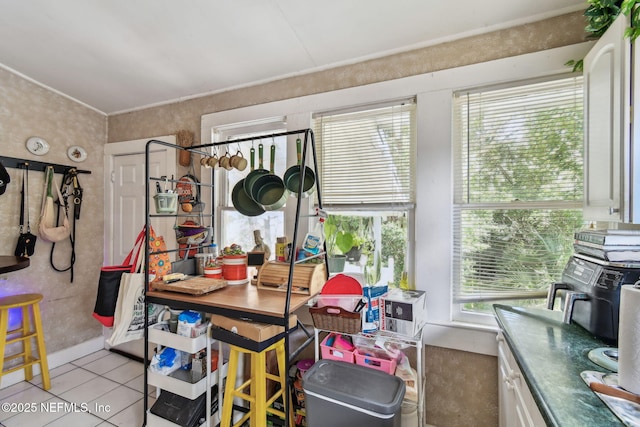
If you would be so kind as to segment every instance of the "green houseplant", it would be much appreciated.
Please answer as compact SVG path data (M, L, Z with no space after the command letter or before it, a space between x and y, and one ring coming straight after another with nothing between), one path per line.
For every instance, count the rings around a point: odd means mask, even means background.
M330 272L339 272L343 271L346 260L346 253L350 250L353 245L353 236L351 233L340 228L335 216L329 215L325 221L324 225L325 239L327 251L328 263Z

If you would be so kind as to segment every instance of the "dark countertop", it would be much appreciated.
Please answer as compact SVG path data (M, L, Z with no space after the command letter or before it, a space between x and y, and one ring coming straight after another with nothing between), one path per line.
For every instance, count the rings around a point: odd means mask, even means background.
M31 264L29 258L18 257L14 256L0 256L0 273L7 273L13 271L19 270L27 267Z
M574 324L569 325L562 323L562 312L542 309L515 307L495 304L494 309L498 323L543 416L548 425L565 427L604 426L623 426L621 422L583 381L580 376L581 372L586 370L610 372L588 360L588 352L595 348L608 346L581 327Z

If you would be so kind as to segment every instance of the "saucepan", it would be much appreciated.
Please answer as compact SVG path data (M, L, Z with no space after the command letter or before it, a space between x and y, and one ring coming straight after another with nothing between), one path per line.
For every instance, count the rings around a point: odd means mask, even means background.
M237 182L232 191L232 202L237 211L246 216L258 216L264 213L265 209L250 197L245 188L245 183L248 177L254 172L255 162L255 149L252 147L250 151L250 162L251 172L244 178Z
M260 176L264 175L269 174L269 170L265 169L263 165L263 145L261 142L258 146L258 151L259 155L258 157L259 163L257 169L253 169L254 165L253 160L251 165L252 169L249 174L245 177L243 185L245 192L250 198L252 194L252 187L255 182ZM252 159L255 154L255 151L252 146L251 157Z
M270 173L259 176L251 186L250 196L266 210L276 210L284 206L288 197L289 193L282 179L274 174L275 156L276 147L272 144L270 148Z
M283 177L283 180L288 191L296 196L307 197L315 191L315 185L316 179L314 171L309 166L304 166L304 175L302 189L300 187L300 182L303 172L303 167L301 164L301 138L296 138L297 164L288 168Z

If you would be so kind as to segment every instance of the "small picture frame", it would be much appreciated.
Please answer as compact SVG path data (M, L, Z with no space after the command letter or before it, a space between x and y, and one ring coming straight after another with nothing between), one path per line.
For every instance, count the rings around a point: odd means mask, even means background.
M257 252L247 252L247 262L248 266L261 266L266 262L265 257L265 253L263 252L259 252L255 251Z

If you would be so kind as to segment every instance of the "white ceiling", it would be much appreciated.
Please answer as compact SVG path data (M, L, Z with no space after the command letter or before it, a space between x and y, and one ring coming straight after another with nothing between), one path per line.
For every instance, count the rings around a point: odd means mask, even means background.
M110 114L249 85L386 55L461 37L534 21L586 8L586 0L225 0L0 0L0 65L105 113Z

